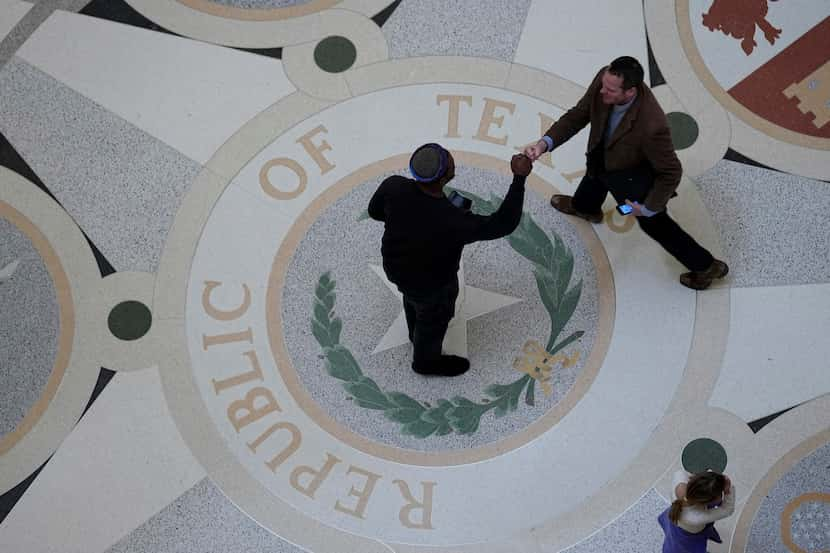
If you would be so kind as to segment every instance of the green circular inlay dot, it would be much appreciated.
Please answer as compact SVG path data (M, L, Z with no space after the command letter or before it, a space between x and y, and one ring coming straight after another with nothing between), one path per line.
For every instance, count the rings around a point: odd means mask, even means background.
M727 455L725 450L721 444L714 440L707 438L698 438L688 443L684 449L682 455L682 464L684 469L688 472L694 474L711 470L719 473L723 473L727 464Z
M685 113L679 112L669 112L667 117L675 150L683 150L693 145L696 141L699 135L699 128L694 118Z
M128 341L138 339L144 336L150 329L152 322L152 315L149 309L143 303L136 301L124 301L115 306L110 312L108 318L108 326L111 333L116 337L122 340Z
M347 70L353 65L356 59L357 52L354 44L347 38L340 36L329 36L318 43L314 51L314 59L316 64L325 71L332 73L339 73Z

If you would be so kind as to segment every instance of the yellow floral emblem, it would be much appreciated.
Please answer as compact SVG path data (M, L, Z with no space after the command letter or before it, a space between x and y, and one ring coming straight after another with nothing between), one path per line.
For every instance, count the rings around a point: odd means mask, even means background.
M537 340L528 340L521 349L523 355L516 358L513 363L513 367L518 371L527 374L539 383L545 395L549 397L552 392L551 374L554 367L558 362L564 368L572 366L576 363L579 357L579 351L572 352L570 356L561 353L550 355Z

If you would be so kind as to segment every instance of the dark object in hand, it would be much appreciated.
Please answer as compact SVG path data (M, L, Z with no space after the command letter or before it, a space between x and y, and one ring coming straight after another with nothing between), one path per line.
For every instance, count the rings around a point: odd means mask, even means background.
M470 211L472 204L472 200L458 193L457 191L453 190L448 196L448 200L456 207L465 211Z
M515 154L511 160L511 170L515 175L528 176L532 170L532 163L530 159L523 154Z

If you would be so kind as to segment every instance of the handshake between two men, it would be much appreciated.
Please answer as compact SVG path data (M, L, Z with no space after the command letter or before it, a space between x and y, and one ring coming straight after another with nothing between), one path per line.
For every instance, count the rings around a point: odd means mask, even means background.
M454 157L442 146L432 143L419 147L409 160L412 179L401 176L388 177L380 186L369 203L369 216L385 224L382 242L383 267L388 277L401 290L410 339L414 346L413 371L422 374L450 376L461 374L469 368L468 360L440 352L458 291L457 273L463 247L473 241L497 239L513 232L521 217L525 181L538 157L562 145L590 125L586 156L586 173L572 195L553 194L550 203L555 210L599 225L603 219L602 206L609 192L623 211L635 217L639 227L689 270L680 275L680 284L695 290L707 289L715 280L724 278L730 270L725 262L716 258L688 234L669 215L667 205L681 181L682 167L674 148L666 115L644 80L644 71L637 59L623 55L599 70L579 102L563 114L538 141L510 160L514 179L499 209L491 215L481 216L457 207L444 195L443 188L455 175Z

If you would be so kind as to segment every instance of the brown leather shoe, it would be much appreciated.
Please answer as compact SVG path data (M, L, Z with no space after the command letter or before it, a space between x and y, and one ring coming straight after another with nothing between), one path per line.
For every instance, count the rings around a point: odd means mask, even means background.
M551 198L550 203L552 207L563 213L579 217L595 224L601 223L603 219L603 215L602 212L591 214L580 212L575 209L572 204L572 197L570 196L558 194L554 194Z
M710 267L703 271L693 271L685 273L680 276L680 282L686 287L697 290L703 290L709 287L714 280L723 278L728 274L729 268L725 262L715 259L710 266Z

